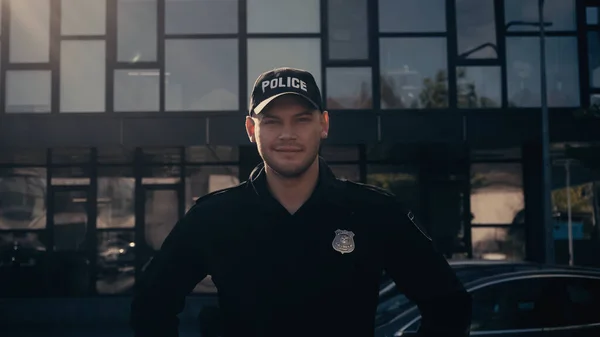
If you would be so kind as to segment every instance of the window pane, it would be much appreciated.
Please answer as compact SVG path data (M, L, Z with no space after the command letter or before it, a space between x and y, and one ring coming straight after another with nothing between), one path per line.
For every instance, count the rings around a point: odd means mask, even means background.
M294 0L247 0L247 33L320 33L320 0L304 0L300 1Z
M600 12L598 11L598 7L587 7L586 10L586 23L589 25L598 25L599 23Z
M524 260L525 256L525 243L524 228L520 226L494 227L479 227L473 226L471 232L472 237L473 257L475 259L504 260Z
M114 111L159 111L159 80L160 82L159 70L155 69L141 70L136 69L134 70L115 70L114 79Z
M501 86L500 75L501 77L500 67L474 67L462 67L457 69L457 81L458 107L463 108L478 108L501 107Z
M466 58L497 58L496 34L494 8L494 0L457 0L456 5L458 44L458 54Z
M523 222L524 210L524 198L522 178L522 168L520 163L482 163L471 165L471 195L470 199L472 218L472 224L476 225L481 224L518 224Z
M418 169L416 166L402 165L378 165L368 165L367 170L367 184L374 185L387 190L395 194L398 200L402 202L417 215L421 213L420 193L420 189L418 177Z
M355 145L339 146L341 145L325 145L321 147L320 155L326 162L332 163L338 161L360 161L359 147Z
M329 20L328 33L329 44L328 57L332 60L339 60L348 59L363 60L369 58L369 42L367 22L367 0L328 0L328 16Z
M223 189L236 186L239 184L239 168L236 166L186 166L186 173L187 176L185 181L186 189L186 211L190 209L198 198L210 193Z
M135 272L135 235L133 231L105 231L97 233L98 257L97 255L96 282L96 289L99 294L120 294L130 292L133 288L135 282L134 278Z
M445 0L406 0L402 1L394 0L379 0L379 28L380 32L446 32L446 15Z
M42 229L46 227L46 196L47 190L46 169L42 168L16 168L12 169L4 169L0 170L0 230L19 229Z
M105 69L106 61L104 41L61 41L61 85L60 89L61 101L61 112L103 112L105 109Z
M156 190L144 189L145 203L145 212L144 216L145 224L145 242L151 249L155 251L159 250L165 239L179 219L178 208L178 198L176 190Z
M229 162L239 162L239 148L236 146L222 146L206 145L204 146L191 146L186 148L185 158L186 162L195 163L206 163Z
M238 39L219 40L212 39L208 40L166 40L166 110L237 110L239 106L238 55Z
M62 35L104 35L106 32L106 0L62 0L61 15L61 31Z
M166 11L165 26L166 34L200 34L223 33L238 33L238 0L166 0Z
M51 72L44 70L34 70L12 71L6 71L6 113L18 113L22 112L33 113L46 113L51 111Z
M516 107L537 107L541 105L540 83L539 38L535 37L508 37L507 42L507 74L509 106ZM577 53L577 42L575 37L547 37L546 45L548 107L572 107L580 105Z
M509 26L508 31L535 31L539 30L539 26L523 25L517 22L539 23L539 17L538 0L504 0L505 12L505 25ZM574 31L576 28L576 19L575 0L545 0L544 9L544 21L553 23L545 30L556 31Z
M135 180L131 167L101 167L98 171L98 181L97 202L98 206L97 221L97 228L133 228L135 224L134 196L135 186Z
M590 95L590 106L595 107L595 109L598 109L600 108L600 94L594 94ZM595 110L597 111L599 110Z
M50 30L50 7L49 0L12 0L10 3L11 12L10 29L10 45L9 49L10 57L10 62L21 63L49 62Z
M587 36L588 38L588 50L589 70L590 86L593 88L600 88L600 32L594 31L590 31Z
M19 231L15 232L0 232L0 251L4 253L0 257L0 297L5 298L44 297L47 287L45 275L47 263L46 248L47 236L45 231ZM3 335L7 336L11 335L11 328L3 328ZM18 249L15 250L15 242Z
M118 0L117 17L117 60L126 62L153 61L157 61L157 7L156 0Z
M382 38L380 44L381 90L381 106L385 109L431 108L448 107L448 91L446 38Z
M327 109L368 109L372 107L372 75L371 68L327 68Z
M307 70L311 72L315 78L317 85L322 88L321 69L321 43L320 39L302 38L288 38L284 39L248 39L248 93L251 92L253 84L261 73L279 67L293 67Z

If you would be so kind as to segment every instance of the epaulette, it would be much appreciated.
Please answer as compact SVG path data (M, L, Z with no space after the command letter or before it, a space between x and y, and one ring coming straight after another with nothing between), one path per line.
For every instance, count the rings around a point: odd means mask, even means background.
M219 195L229 191L243 187L246 185L246 182L243 182L239 184L238 185L223 189L217 190L202 196L198 198L195 202L196 205L208 199L217 195Z

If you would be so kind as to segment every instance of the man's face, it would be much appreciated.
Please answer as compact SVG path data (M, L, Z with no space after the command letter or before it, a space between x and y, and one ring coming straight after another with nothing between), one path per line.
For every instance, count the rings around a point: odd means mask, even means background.
M256 142L259 153L266 164L281 176L291 178L297 177L305 173L317 158L321 140L327 137L329 123L327 111L322 113L310 106L307 101L296 95L289 94L279 97L269 104L258 116L248 117L246 121L246 127L249 138L252 142Z

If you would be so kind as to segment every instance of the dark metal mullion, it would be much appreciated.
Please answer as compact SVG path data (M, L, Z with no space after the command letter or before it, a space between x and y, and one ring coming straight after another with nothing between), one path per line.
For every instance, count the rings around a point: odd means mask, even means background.
M137 288L139 285L140 276L142 275L142 268L145 262L146 253L148 249L145 240L145 190L142 184L142 180L144 167L142 148L136 148L134 154L134 173L135 185L134 194L135 196L134 201L135 227L134 231L135 233L134 238L135 246L134 250L135 254L135 272L134 270L135 283L134 287Z
M238 72L239 76L238 81L239 110L243 111L247 111L250 93L247 92L248 74L248 65L247 60L248 56L247 49L247 41L248 43L247 34L247 5L246 0L239 0L238 4ZM209 133L210 131L210 125L209 127Z
M60 36L60 40L63 41L78 41L97 40L104 41L107 37L104 35L66 35L64 36Z
M130 70L135 69L139 70L152 69L159 69L161 66L160 61L152 62L153 61L147 62L137 62L133 63L127 62L120 62L116 61L114 65L115 70L116 69L121 69Z
M166 102L166 90L165 71L166 73L165 64L165 15L166 7L165 0L157 0L157 60L159 72L159 111L164 113Z
M10 27L10 10L9 1L2 1L0 4L2 7L1 17L1 21L0 58L0 118L2 118L2 114L4 114L6 110L6 78L7 66L9 62L9 53Z
M194 40L203 39L230 39L237 38L239 34L235 33L210 34L166 34L166 31L163 38L168 39L190 39Z
M47 263L45 269L45 294L52 294L53 290L52 278L54 262L54 209L55 211L53 196L54 196L52 182L52 151L49 147L46 151L46 196L45 201L46 205L46 236L45 240L46 244L46 259L51 263Z
M328 31L329 33L328 20L328 0L320 0L320 28L321 50L321 83L316 84L321 87L322 100L324 103L324 108L327 109L327 65L329 57L329 38Z
M178 205L178 213L180 219L185 215L186 207L186 192L185 188L186 184L186 169L184 164L185 158L185 147L180 147L180 153L181 151L180 160L178 164L180 168L180 181L177 185Z
M376 116L377 120L377 142L381 140L380 128L381 120L381 81L380 58L380 47L378 11L378 1L367 1L367 13L368 31L369 59L371 63L372 89L372 110L378 114Z
M89 274L89 287L88 292L93 295L97 294L96 282L96 278L98 274L97 267L98 246L97 229L97 207L98 177L97 148L92 148L90 152L90 184L87 193L87 214L88 218L87 229L87 237L86 239L90 273Z
M534 37L539 38L540 34L539 30L535 31L506 31L505 36L514 37ZM547 38L554 37L564 37L573 36L577 34L577 31L545 31L545 34Z
M455 1L446 1L446 7L447 37L446 41L447 51L448 97L448 105L451 109L457 107L457 97L458 89L457 91L456 65L456 61L458 58L458 52L457 43L458 45L457 26Z
M10 70L53 70L53 65L50 61L50 63L41 63L35 62L37 63L7 63L5 69Z
M586 10L585 6L577 6L576 9L577 13L576 14L577 31L578 51L579 76L580 88L580 105L584 107L590 106L590 86L591 86L589 74L588 36L588 33L586 29Z
M494 3L495 10L496 32L496 44L497 48L498 58L501 68L501 107L508 107L508 95L507 72L506 49L505 26L505 17L503 0L495 0Z
M114 112L114 72L116 67L117 59L117 0L107 0L106 16L106 33L107 37L106 42L106 69L105 77L106 75L105 88L106 91L105 96L105 108L106 112L110 113Z
M322 35L319 33L246 33L247 38L273 39L294 38L318 38ZM243 2L245 6L246 1L240 0L240 8ZM246 10L244 6L244 12Z
M60 111L60 80L61 38L61 0L50 0L50 38L49 57L51 73L51 114L58 114Z
M425 38L430 37L445 37L449 36L447 32L435 32L431 33L417 32L378 32L379 37L393 37L391 38L408 37ZM377 18L378 12L375 12L375 19L379 19ZM446 11L448 14L448 8L451 7L447 7ZM375 26L378 27L376 22ZM377 7L376 5L372 7Z
M469 67L476 66L480 67L493 66L500 66L501 64L499 60L497 59L464 59L456 58L455 65L457 67Z

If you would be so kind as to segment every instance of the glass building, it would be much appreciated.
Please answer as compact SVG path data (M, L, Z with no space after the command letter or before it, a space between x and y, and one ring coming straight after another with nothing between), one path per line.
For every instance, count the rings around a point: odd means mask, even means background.
M244 132L250 87L260 73L282 65L311 70L320 85L331 119L331 133L321 152L338 176L391 189L414 210L447 257L544 261L542 191L540 43L537 0L19 0L0 0L0 296L80 296L130 293L136 279L180 216L202 195L243 182L260 158ZM561 263L568 261L565 226L570 196L576 264L589 264L600 243L600 147L600 45L600 4L591 0L546 0L546 86L550 119L556 258ZM215 292L209 278L197 286L196 293Z

